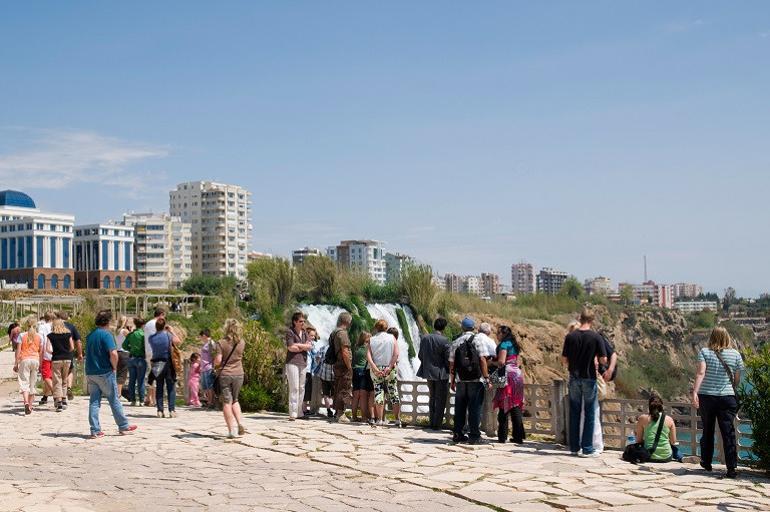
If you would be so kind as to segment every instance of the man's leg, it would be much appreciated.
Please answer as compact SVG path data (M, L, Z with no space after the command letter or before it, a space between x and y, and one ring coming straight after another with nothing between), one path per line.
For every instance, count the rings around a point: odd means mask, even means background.
M129 359L128 368L129 379L128 386L128 398L132 405L135 405L136 399L137 369L136 358L132 357Z
M499 407L497 416L498 424L497 434L499 442L504 443L506 440L508 432L508 415L502 407Z
M580 420L582 404L582 392L580 379L570 377L568 386L569 408L569 425L568 434L570 451L574 454L578 453L580 449Z
M104 384L107 388L108 393L106 393L113 417L120 431L127 429L129 425L129 421L125 415L122 405L119 400L120 395L119 395L116 378L114 372L109 372L106 376Z
M466 423L468 404L469 406L469 397L467 385L469 383L461 382L456 382L455 409L453 431L456 437L462 437L464 428Z
M428 388L429 394L428 409L429 407L429 425L431 428L435 428L436 418L437 384L438 381L432 380L427 380L426 383Z
M448 396L449 396L449 384L448 380L438 380L436 386L436 411L435 428L440 429L443 427L445 419Z
M102 395L102 389L97 380L102 376L88 376L87 379L88 383L89 401L89 421L91 434L94 435L101 432L99 417L99 412Z
M481 413L483 406L485 393L484 386L481 382L475 382L471 383L468 383L469 391L469 415L468 419L469 429L469 437L476 440L480 439L481 435L480 429Z
M597 396L597 388L596 381L591 379L582 379L582 387L585 422L582 434L581 446L584 454L590 454L594 452L593 439L594 432L595 412Z
M138 387L139 403L144 405L145 395L145 384L147 369L147 361L143 358L137 358L137 379Z

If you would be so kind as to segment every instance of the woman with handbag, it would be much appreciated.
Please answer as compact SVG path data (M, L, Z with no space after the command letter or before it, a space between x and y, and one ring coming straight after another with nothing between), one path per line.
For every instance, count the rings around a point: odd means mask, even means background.
M151 376L156 382L155 394L157 410L157 416L161 418L165 417L164 410L164 386L166 389L168 402L169 418L176 417L175 409L177 372L173 363L172 354L175 345L179 345L181 341L166 324L165 318L159 317L155 324L157 331L149 337L149 344L152 351L151 368Z
M498 409L498 440L501 444L506 442L508 431L508 418L510 417L512 425L511 441L516 444L522 444L526 435L523 424L523 408L525 404L524 391L524 375L518 363L520 351L520 347L509 326L503 325L498 328L497 335L499 342L496 350L498 368L496 372L498 376L505 375L505 386L497 389L493 402L493 407Z
M215 392L220 396L223 404L223 414L228 430L228 438L231 439L246 433L244 426L240 405L238 401L239 393L244 381L244 372L242 361L245 345L241 323L234 319L225 320L223 339L218 344L218 351L213 365L219 368L214 379Z
M670 462L673 457L673 445L677 445L676 428L674 420L669 416L664 415L662 398L654 392L649 399L648 408L649 414L640 416L637 421L635 432L637 444L642 444L647 451L649 462ZM659 425L662 420L663 426Z
M736 397L737 386L740 381L740 374L745 367L740 353L731 346L731 337L724 327L715 327L711 333L707 347L702 348L698 355L698 363L692 398L693 405L698 408L703 426L703 433L700 441L701 453L701 466L707 471L711 471L714 447L715 422L718 422L723 442L724 457L727 468L724 478L737 478L737 443L734 423L739 406Z

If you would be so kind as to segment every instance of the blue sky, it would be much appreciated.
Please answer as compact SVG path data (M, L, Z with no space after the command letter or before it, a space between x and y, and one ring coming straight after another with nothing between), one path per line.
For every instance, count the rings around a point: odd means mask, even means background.
M446 273L498 272L508 283L511 263L524 259L538 266L555 266L582 278L604 274L616 281L641 281L643 253L648 255L650 276L660 282L695 281L718 293L731 284L744 296L770 291L768 219L770 182L770 5L766 2L601 2L231 2L217 5L205 2L15 2L0 5L0 187L27 190L44 209L74 213L82 223L117 218L126 210L168 209L168 190L182 180L211 179L241 184L253 190L253 249L284 255L304 244L323 247L343 238L376 237Z

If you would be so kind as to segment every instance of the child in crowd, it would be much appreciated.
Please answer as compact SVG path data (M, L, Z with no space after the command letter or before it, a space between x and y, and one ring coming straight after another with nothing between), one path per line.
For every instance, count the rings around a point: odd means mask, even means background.
M188 380L187 384L188 388L188 398L187 405L189 406L200 407L201 405L199 398L199 389L201 372L200 357L199 353L193 353L190 357L190 364Z

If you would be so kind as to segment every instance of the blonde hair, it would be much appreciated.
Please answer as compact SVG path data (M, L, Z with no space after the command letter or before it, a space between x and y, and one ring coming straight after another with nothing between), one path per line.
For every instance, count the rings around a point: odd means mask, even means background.
M588 307L584 307L581 312L579 320L580 320L581 324L589 324L593 322L595 318L594 311Z
M363 345L371 339L371 334L368 332L364 331L359 334L359 336L357 342L357 346L361 346Z
M224 332L224 338L232 342L240 342L243 338L243 331L241 323L236 319L230 318L225 321L223 330Z
M116 332L120 332L123 328L127 329L128 327L128 322L129 320L127 316L123 315L121 315L118 319Z
M567 326L568 333L570 333L577 329L582 324L576 320L572 320Z
M25 325L26 333L26 343L31 343L29 342L35 343L37 339L38 335L37 326L37 320L34 315L30 315L24 319L23 324Z
M718 326L712 330L708 344L709 349L715 352L719 352L730 347L732 343L729 332L724 327Z
M64 320L57 318L53 320L52 327L52 333L57 334L71 334L71 333L64 323Z
M388 327L388 324L386 320L382 319L381 319L376 322L374 326L374 330L379 333L379 332L383 332L387 331Z

